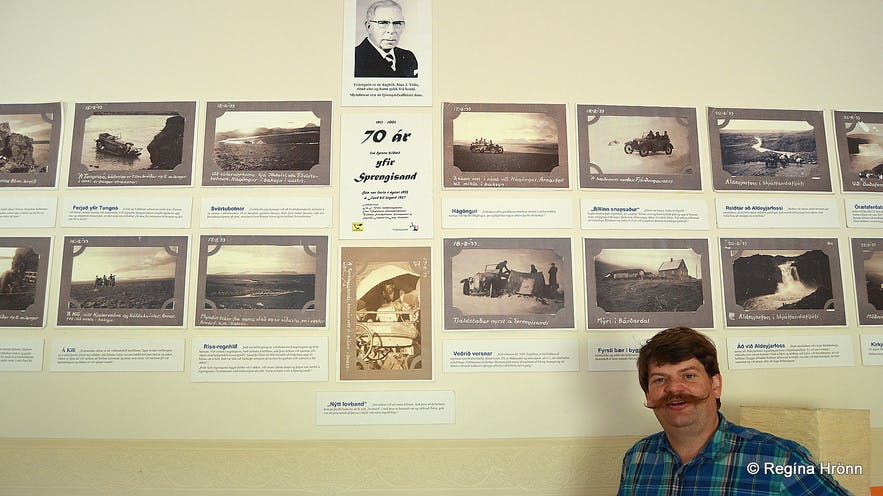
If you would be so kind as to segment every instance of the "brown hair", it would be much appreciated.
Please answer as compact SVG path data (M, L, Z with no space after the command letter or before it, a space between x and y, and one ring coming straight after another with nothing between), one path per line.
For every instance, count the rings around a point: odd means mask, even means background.
M673 364L694 358L702 363L708 376L711 377L720 373L716 348L713 342L706 336L691 328L685 327L672 327L664 330L656 334L641 347L637 362L639 377L639 382L643 391L648 393L649 383L649 367L651 363L658 365L665 364ZM721 403L718 399L718 408Z

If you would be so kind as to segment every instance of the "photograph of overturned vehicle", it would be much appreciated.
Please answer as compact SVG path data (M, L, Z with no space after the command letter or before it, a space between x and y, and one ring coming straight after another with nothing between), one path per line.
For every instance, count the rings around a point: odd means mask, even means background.
M547 238L531 238L509 239L484 238L466 240L468 248L455 246L463 240L445 239L445 329L500 329L565 328L573 324L572 282L569 239Z
M400 266L390 264L381 266L367 273L359 282L356 288L357 304L355 334L355 342L356 368L362 370L394 370L422 368L420 323L420 276Z

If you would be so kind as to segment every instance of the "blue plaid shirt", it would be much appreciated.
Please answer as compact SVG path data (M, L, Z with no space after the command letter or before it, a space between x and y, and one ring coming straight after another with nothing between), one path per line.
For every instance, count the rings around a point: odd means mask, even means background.
M719 413L719 425L712 438L699 454L683 466L663 432L646 437L634 445L624 456L619 496L739 496L782 495L805 496L850 495L830 475L823 473L807 449L796 442L730 423Z

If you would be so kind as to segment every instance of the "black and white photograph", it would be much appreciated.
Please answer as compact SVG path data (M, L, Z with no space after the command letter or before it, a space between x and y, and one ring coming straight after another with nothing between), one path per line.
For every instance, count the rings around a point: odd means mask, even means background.
M823 117L821 111L734 109L708 108L708 117L715 188L723 190L827 191L831 191Z
M834 111L834 122L843 192L861 191L876 192L883 191L883 112L852 112Z
M61 286L59 300L58 325L117 326L179 326L183 324L187 247L187 238L182 236L128 236L114 237L83 236L64 238Z
M197 298L203 304L196 312L196 325L206 326L307 327L325 327L328 237L319 236L202 235L200 244L199 271Z
M608 239L586 238L585 245L588 329L633 328L655 328L682 325L698 328L713 328L713 321L707 240L697 239Z
M859 324L868 326L883 325L883 238L852 238L851 243L857 306L858 310Z
M62 124L61 103L48 103L46 104L0 104L0 187L54 187L57 175Z
M380 249L376 247L345 247L341 249L340 319L340 366L340 380L428 380L432 378L432 313L430 251L429 247L412 246Z
M330 181L330 144L331 102L207 102L203 162L203 185L210 186L297 185L328 185Z
M797 326L846 325L837 239L796 238L792 239L762 238L721 238L721 247L724 290L728 326Z
M344 16L343 77L343 105L431 105L432 59L432 43L431 0L344 0L345 9Z
M195 107L195 102L167 102L163 103L120 103L76 104L68 186L137 186L160 185L190 185L192 172Z
M701 190L701 181L695 108L618 106L606 105L577 105L580 181L580 188Z
M563 105L495 104L462 104L446 103L444 109L445 187L569 188L566 128L566 111Z
M50 238L2 237L0 241L0 327L42 327L44 322L50 246Z
M573 288L570 240L562 238L456 238L444 240L445 282L445 330L516 330L573 328Z

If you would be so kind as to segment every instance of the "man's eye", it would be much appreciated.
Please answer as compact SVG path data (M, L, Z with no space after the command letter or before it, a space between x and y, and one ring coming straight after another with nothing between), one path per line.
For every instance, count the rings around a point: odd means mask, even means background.
M695 374L685 374L685 379L690 380L691 380L697 377L697 375Z
M393 21L392 24L395 27L399 28L405 25L404 21Z
M652 383L656 384L660 384L665 381L664 380L663 378L656 378L652 380Z

